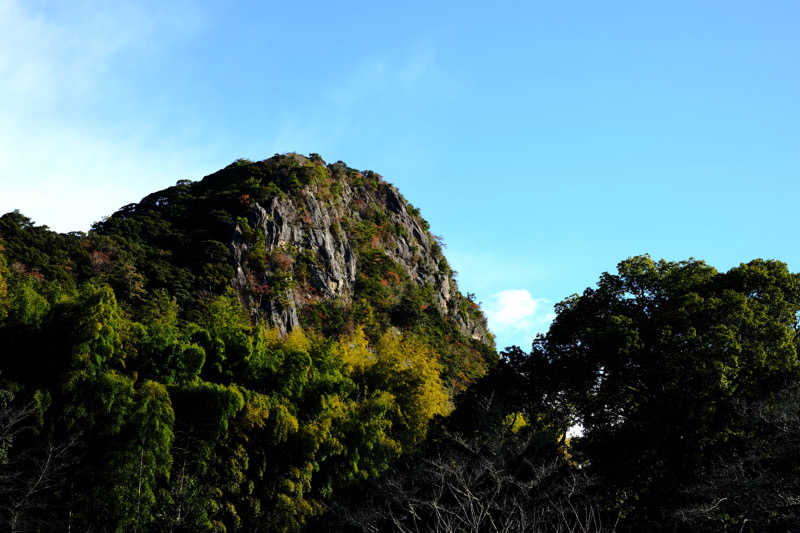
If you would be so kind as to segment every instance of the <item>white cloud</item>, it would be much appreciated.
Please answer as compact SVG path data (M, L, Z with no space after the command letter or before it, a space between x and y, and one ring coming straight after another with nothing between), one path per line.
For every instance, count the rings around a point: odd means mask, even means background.
M502 291L493 295L491 302L487 306L487 314L490 324L499 329L510 330L526 330L531 328L538 309L548 301L541 299L534 299L528 290L522 289L515 289Z
M527 289L511 289L498 292L493 295L484 307L490 328L497 337L497 345L500 349L513 344L526 348L528 347L536 334L545 330L554 317L552 310L552 305L548 300L541 298L534 298Z

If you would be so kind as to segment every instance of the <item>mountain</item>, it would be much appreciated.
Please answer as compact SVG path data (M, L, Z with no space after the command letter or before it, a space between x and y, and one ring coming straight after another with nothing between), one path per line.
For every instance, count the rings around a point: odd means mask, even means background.
M423 441L431 418L451 411L453 396L487 372L497 361L492 337L477 303L461 294L438 239L416 209L376 172L355 170L340 162L328 165L317 155L285 154L257 162L240 160L196 182L185 180L116 211L84 233L57 234L15 212L0 217L0 478L0 521L40 530L68 529L206 531L284 531L298 529L355 481L375 478ZM45 480L46 487L30 492L36 479Z
M0 217L0 523L12 531L169 531L174 532L409 531L794 531L800 523L800 406L800 277L780 261L756 259L721 273L701 260L657 261L646 255L621 260L615 273L602 273L597 284L556 304L553 325L533 341L530 354L514 346L497 355L479 306L460 293L439 242L415 208L376 173L323 162L318 155L286 154L255 162L241 160L196 182L185 180L124 207L85 233L57 234L13 211Z
M436 344L453 380L461 373L462 385L484 372L487 358L492 358L493 338L476 303L460 294L453 272L443 254L441 244L419 212L376 172L351 169L341 162L327 166L319 156L288 154L257 162L241 160L195 183L182 180L176 186L151 194L138 203L126 206L93 228L93 234L111 238L114 244L98 247L110 257L130 257L134 268L144 276L143 291L164 288L190 306L202 291L216 293L231 285L254 321L265 320L284 335L296 327L313 328L333 336L359 323L375 338L388 327L419 330L442 341Z

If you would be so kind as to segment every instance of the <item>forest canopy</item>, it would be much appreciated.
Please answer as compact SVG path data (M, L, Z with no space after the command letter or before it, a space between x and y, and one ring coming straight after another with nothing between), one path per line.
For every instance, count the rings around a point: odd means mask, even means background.
M514 346L503 351L501 362L457 399L455 410L440 423L421 455L394 468L370 492L378 495L360 509L355 522L377 524L379 530L489 531L786 531L798 525L800 406L797 353L800 294L799 278L778 261L755 260L722 273L699 260L669 262L639 255L620 262L617 274L602 273L597 286L561 301L549 331L535 339L530 354Z
M779 261L757 259L722 272L696 259L673 262L638 256L621 261L615 273L601 273L597 285L559 302L550 330L533 340L530 351L511 346L497 354L478 305L459 291L440 246L417 211L377 174L292 154L255 163L241 160L199 182L184 181L118 211L86 233L57 234L14 211L0 217L0 521L14 531L482 531L783 531L800 524L798 333L800 278ZM352 198L352 215L340 205L339 196Z

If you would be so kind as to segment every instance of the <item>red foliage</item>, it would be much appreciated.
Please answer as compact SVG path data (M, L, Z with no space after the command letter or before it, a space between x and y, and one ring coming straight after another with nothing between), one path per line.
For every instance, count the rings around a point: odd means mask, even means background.
M45 279L45 276L37 269L33 269L32 271L28 271L26 265L22 263L18 262L13 262L9 267L11 272L17 275L22 275L30 277L38 281L41 281Z
M366 203L363 199L359 198L353 199L353 203L359 212L363 214L363 213L366 208Z
M273 259L277 267L282 271L287 272L291 270L294 263L294 258L286 253L281 252L277 252L273 255Z
M239 200L241 204L246 206L250 204L250 195L248 194L242 194L239 199Z
M250 286L252 292L259 295L268 294L270 290L270 286L266 283L257 281L253 273L249 271L247 275L247 280Z
M111 259L111 257L109 253L99 250L94 250L90 256L90 260L93 266L96 267L109 263Z

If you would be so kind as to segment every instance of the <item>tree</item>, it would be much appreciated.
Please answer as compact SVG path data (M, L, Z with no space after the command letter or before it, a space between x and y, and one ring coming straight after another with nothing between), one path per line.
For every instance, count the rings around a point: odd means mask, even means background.
M8 313L8 293L7 280L8 274L6 260L3 254L4 249L0 241L0 323L5 319Z
M66 482L68 468L76 461L75 452L77 437L58 442L42 438L36 431L36 415L40 406L36 400L22 404L14 401L14 393L0 388L0 522L12 532L38 530L58 530L61 524L57 517L57 507L54 503L54 497Z
M601 476L605 483L630 497L629 502L652 529L675 500L678 487L697 479L705 465L724 450L731 437L747 430L746 418L737 415L736 402L762 400L797 377L796 314L800 309L800 284L781 262L756 260L721 274L701 261L656 262L646 255L621 261L616 275L603 273L596 288L566 299L555 307L557 315L548 333L535 340L530 360L532 381L539 390L538 399L568 415L583 428L584 435L574 446L590 470Z
M171 446L173 439L174 413L166 388L161 384L147 380L134 393L126 426L117 440L118 444L109 454L107 464L109 475L113 482L98 499L106 504L112 516L118 516L119 526L122 530L135 531L148 530L148 526L154 519L154 509L158 500L158 483L169 478L172 463Z
M399 439L407 448L411 448L425 436L430 420L436 415L444 414L448 409L448 395L441 378L441 367L434 352L427 344L412 336L405 336L390 330L381 337L375 349L377 360L366 377L368 383L374 387L391 392L396 398L398 408L394 425L394 431Z
M519 531L580 532L615 531L616 516L605 517L599 506L592 480L585 471L575 468L549 431L536 422L520 427L516 422L519 417L506 415L519 407L520 379L514 359L518 351L510 354L474 387L466 391L456 399L456 409L450 417L437 419L427 438L416 452L401 459L379 479L367 483L350 492L352 502L341 499L333 504L316 526L327 530L348 531L514 532Z
M694 531L793 531L800 522L800 462L797 451L800 440L800 385L796 384L780 391L767 401L737 402L737 414L747 420L750 429L747 434L734 439L729 451L714 458L697 483L682 488L687 504L674 512L675 521L684 528Z

